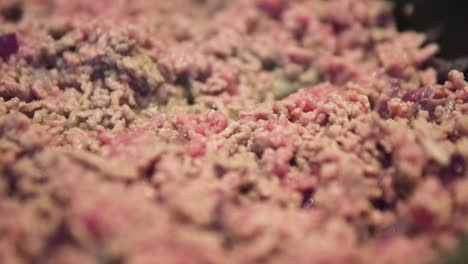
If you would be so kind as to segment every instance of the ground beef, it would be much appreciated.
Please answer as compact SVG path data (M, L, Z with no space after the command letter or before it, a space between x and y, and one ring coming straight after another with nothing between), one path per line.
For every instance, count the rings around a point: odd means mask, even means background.
M437 84L438 71L428 65L439 49L433 44L427 44L422 34L397 31L388 2L377 0L338 0L316 1L282 0L177 0L173 1L125 0L87 1L75 0L9 0L0 2L0 216L0 263L385 263L427 263L455 249L461 237L468 234L468 84L460 71L450 71L447 82Z

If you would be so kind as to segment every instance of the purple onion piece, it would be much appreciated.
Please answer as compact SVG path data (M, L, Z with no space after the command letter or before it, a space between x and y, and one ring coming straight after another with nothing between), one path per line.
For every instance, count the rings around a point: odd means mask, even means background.
M426 207L421 206L417 206L410 209L413 220L413 226L416 230L421 231L427 231L431 230L434 226L434 221L435 219L433 213Z
M287 1L283 0L258 0L257 3L257 7L261 10L269 15L274 18L279 18L283 12L287 7Z
M387 83L387 84L384 88L380 97L377 101L376 108L377 112L384 118L388 118L390 114L389 112L388 105L388 101L397 96L401 89L400 82L398 79L394 78L390 78Z
M0 57L4 60L8 59L10 55L17 53L19 49L19 46L17 38L15 33L12 33L8 34L0 35Z
M377 107L377 110L381 117L386 118L388 118L390 114L389 112L388 105L388 100L384 100L380 102Z
M432 115L437 107L437 106L446 104L446 100L444 99L424 99L419 102L421 108L427 111Z
M445 118L449 118L454 109L455 103L454 99L452 98L447 98L443 99L425 99L419 102L420 107L425 110L433 117L434 112L438 105L439 106L443 106L445 110L444 109L444 113L443 117Z
M418 103L425 99L432 99L435 93L433 89L429 87L424 87L417 89L406 93L406 94L403 95L402 100L406 102L414 102Z
M314 190L312 189L311 189L304 191L303 196L303 198L301 204L301 208L306 209L312 208L314 205L314 198L313 200Z

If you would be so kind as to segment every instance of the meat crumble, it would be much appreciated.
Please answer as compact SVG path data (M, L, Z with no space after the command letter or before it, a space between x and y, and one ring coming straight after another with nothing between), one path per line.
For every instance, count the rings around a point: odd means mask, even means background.
M430 263L455 250L460 239L468 233L468 85L462 73L453 69L442 83L432 62L438 51L437 44L427 44L424 34L397 31L392 15L392 7L384 0L182 0L162 1L140 0L1 0L0 11L0 263L48 263L52 264L95 263L357 263Z

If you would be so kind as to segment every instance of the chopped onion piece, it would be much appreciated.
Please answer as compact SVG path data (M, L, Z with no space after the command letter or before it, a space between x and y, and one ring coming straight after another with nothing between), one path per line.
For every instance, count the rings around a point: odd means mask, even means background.
M8 34L0 35L0 57L5 60L11 55L16 53L18 51L19 47L18 41L15 33L10 33Z

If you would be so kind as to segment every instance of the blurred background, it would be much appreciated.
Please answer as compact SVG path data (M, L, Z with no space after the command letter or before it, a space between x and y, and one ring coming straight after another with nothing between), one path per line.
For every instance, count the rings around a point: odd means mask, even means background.
M395 16L400 30L415 30L428 33L431 41L438 42L441 48L439 57L451 60L464 56L468 58L468 0L391 0L395 6Z
M427 65L435 68L438 73L438 82L445 82L448 72L453 69L464 72L466 77L468 74L468 0L388 0L394 4L394 15L396 19L397 25L400 30L413 30L427 34L428 38L427 42L433 42L438 43L440 47L440 51L437 58L431 60Z

